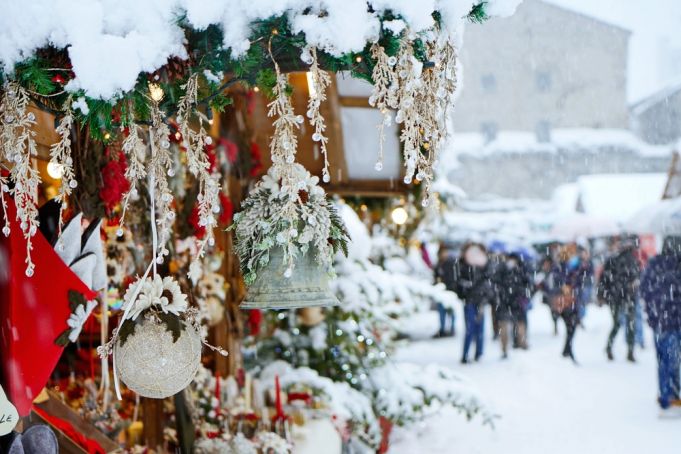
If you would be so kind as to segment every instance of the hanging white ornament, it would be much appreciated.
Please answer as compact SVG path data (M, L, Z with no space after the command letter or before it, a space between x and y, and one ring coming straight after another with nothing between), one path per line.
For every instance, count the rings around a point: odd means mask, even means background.
M115 347L116 370L121 381L129 388L144 397L162 399L173 395L187 387L194 377L200 364L201 350L201 336L195 327L178 319L179 338L174 339L174 333L170 331L167 326L150 316L134 326L134 333L130 334L124 342L119 337Z

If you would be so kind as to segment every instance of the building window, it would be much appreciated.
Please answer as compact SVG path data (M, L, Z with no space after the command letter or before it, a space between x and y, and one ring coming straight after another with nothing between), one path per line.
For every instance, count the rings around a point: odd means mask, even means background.
M498 126L496 122L483 122L480 129L486 143L492 142L497 138L498 132Z
M494 75L492 74L486 74L481 77L480 82L481 80L481 85L484 91L490 93L496 91L496 79Z
M551 88L551 73L544 71L538 71L535 76L536 89L541 92L548 92Z
M535 131L536 137L537 142L543 143L550 142L551 138L551 127L550 122L544 120L540 120L536 125Z

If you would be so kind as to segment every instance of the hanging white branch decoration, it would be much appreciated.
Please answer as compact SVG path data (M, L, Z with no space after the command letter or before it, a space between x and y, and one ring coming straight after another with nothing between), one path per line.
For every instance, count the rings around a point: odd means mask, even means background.
M383 121L378 125L379 133L379 155L375 167L376 171L381 171L383 167L385 135L385 127L392 125L392 116L389 110L398 108L398 89L397 76L395 68L398 59L394 56L388 56L384 48L377 43L371 46L371 55L376 61L372 74L372 79L374 84L371 96L369 98L369 104L379 109L383 116Z
M73 121L73 117L71 105L73 97L69 96L64 104L63 110L64 114L56 129L56 133L60 136L60 140L51 146L50 151L50 163L60 169L61 173L61 181L59 192L55 198L60 204L60 209L58 227L59 242L58 247L61 251L65 247L62 243L61 234L63 226L63 213L67 205L68 198L77 186L73 168L73 159L71 155L71 136Z
M37 150L34 138L35 133L31 128L36 122L35 114L27 111L29 100L29 93L16 82L7 82L4 87L4 93L0 107L0 125L1 123L0 140L2 144L2 157L13 164L10 173L10 178L14 184L14 188L9 191L13 196L17 211L17 218L26 241L27 252L25 273L29 277L33 275L35 266L32 261L31 255L32 249L32 237L36 235L39 224L37 203L38 199L38 188L41 182L39 172L31 165L31 157L37 155ZM4 194L3 196L3 210L4 208Z
M307 117L314 128L314 132L312 136L313 141L319 143L320 150L324 159L324 165L322 173L322 179L325 183L330 181L329 165L327 149L327 145L328 139L325 135L326 125L324 117L320 114L320 106L326 99L326 90L331 82L331 78L328 73L319 67L316 48L312 47L310 50L312 61L310 71L312 85L310 88L310 93L308 103Z
M404 159L406 167L404 181L407 184L411 183L415 175L420 158L421 132L421 118L416 101L423 84L421 78L423 64L414 57L412 43L404 41L400 50L397 65L398 76L400 85L398 110L396 116L396 122L403 124L400 136L403 146Z
M212 144L212 139L207 133L204 127L204 119L203 115L197 115L199 122L199 130L195 131L190 126L190 117L196 106L198 95L198 74L191 75L186 84L181 87L185 90L185 95L179 100L177 116L180 132L186 144L187 168L198 182L199 188L197 199L199 219L199 226L204 227L206 233L204 238L198 241L198 253L190 265L189 277L196 281L200 275L200 260L205 254L206 245L211 246L215 245L214 229L217 225L216 214L220 212L221 206L219 195L221 190L218 175L211 174L209 161L205 151L205 146Z
M152 105L152 124L150 128L150 144L152 151L149 163L148 174L154 177L149 180L153 185L154 201L158 214L156 221L159 234L158 240L157 263L162 263L169 252L166 246L171 237L172 227L175 217L175 213L172 208L173 197L167 178L174 176L173 163L170 153L169 128L164 121L164 117L155 101Z
M120 219L119 227L117 231L117 236L122 237L124 233L123 227L131 198L135 199L138 195L138 184L146 177L147 173L145 166L146 147L143 141L139 135L138 127L134 122L134 118L130 118L128 125L128 135L122 143L122 149L127 158L128 164L125 173L125 177L129 184L129 190L124 194L122 204L122 213Z

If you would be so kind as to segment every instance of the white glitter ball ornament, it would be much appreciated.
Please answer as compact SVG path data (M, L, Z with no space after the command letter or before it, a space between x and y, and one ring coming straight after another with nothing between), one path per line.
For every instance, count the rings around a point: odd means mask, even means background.
M129 335L122 346L119 338L114 348L117 373L121 381L130 389L144 397L161 399L172 396L186 388L193 379L200 365L201 351L201 338L199 333L189 324L182 322L182 333L175 343L172 334L162 323L150 319L146 319L135 326L134 333Z

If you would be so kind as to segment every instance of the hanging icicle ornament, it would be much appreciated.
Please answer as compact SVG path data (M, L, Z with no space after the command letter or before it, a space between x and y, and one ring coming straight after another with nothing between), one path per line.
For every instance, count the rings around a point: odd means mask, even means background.
M9 235L4 196L7 192L13 196L17 212L17 218L26 242L27 253L25 274L29 277L33 276L35 266L31 258L33 236L37 233L39 223L38 218L38 188L41 181L39 173L32 165L30 157L38 155L32 127L36 122L35 114L27 110L30 101L29 93L16 82L6 82L3 88L4 93L0 105L0 157L12 164L9 179L14 183L14 187L10 189L5 178L2 182L3 202L3 211L5 219L4 234Z
M318 62L317 51L314 47L310 49L311 62L310 71L310 80L311 84L309 97L306 114L314 130L312 137L313 141L319 144L320 150L324 159L324 165L322 173L322 180L326 183L330 182L329 162L328 160L327 145L328 139L325 135L326 125L325 120L320 112L320 106L326 99L326 91L331 82L331 78L328 73L320 68Z
M146 146L140 136L138 127L134 122L134 118L131 117L127 127L127 136L122 144L122 149L126 156L128 165L125 171L125 177L129 183L129 190L124 194L122 202L122 213L120 219L119 226L116 233L118 237L124 236L124 229L125 221L131 198L136 199L139 193L138 187L143 179L147 176L147 171L145 165Z
M447 117L449 116L456 87L456 52L448 36L444 32L438 31L431 34L430 40L425 42L426 48L427 65L416 58L411 41L404 39L396 57L388 57L384 50L376 43L372 48L372 55L376 62L372 75L374 82L374 89L369 101L387 116L390 108L397 108L395 121L401 125L400 140L403 146L403 155L405 166L404 183L409 184L415 179L424 186L422 203L423 207L432 206L436 196L432 192L432 185L437 157L447 136ZM377 168L382 167L382 144ZM379 128L382 142L385 122Z
M397 65L397 72L399 83L399 98L398 109L395 120L402 125L400 139L403 145L404 161L406 166L404 180L405 184L411 183L417 170L421 158L420 151L420 146L422 142L421 131L421 119L416 100L422 87L421 73L423 65L413 54L413 48L410 42L404 41L400 50Z
M441 33L437 33L433 40L427 43L427 56L430 64L422 71L422 80L423 88L415 98L416 108L420 121L420 143L421 151L417 165L416 179L422 182L424 187L422 203L424 207L436 205L436 195L431 191L434 178L434 169L437 164L438 156L447 137L447 118L449 117L456 85L456 52L450 41Z
M235 251L239 257L245 282L250 287L241 308L289 308L338 304L338 300L328 288L328 277L332 272L332 257L339 250L347 254L348 235L342 221L326 198L325 192L319 185L319 178L311 175L304 167L294 162L297 145L296 131L304 121L303 117L295 114L287 91L288 79L275 61L276 84L273 88L274 98L268 105L270 117L276 117L270 147L273 165L243 203L241 212L236 214L230 230L235 230Z
M198 75L194 73L182 87L186 91L178 103L177 119L179 124L179 131L185 142L187 162L187 168L199 183L199 191L197 197L199 220L199 226L205 228L206 235L198 241L198 252L190 265L189 276L195 282L200 276L200 261L204 257L206 246L213 246L215 242L214 229L217 225L216 214L220 212L221 206L219 194L221 190L218 175L211 174L209 161L205 151L205 146L210 144L211 140L204 127L204 115L197 115L199 122L199 130L196 131L190 127L190 117L196 106L198 94Z
M50 164L59 169L61 174L61 182L58 193L55 199L60 203L60 210L58 224L58 228L59 242L57 246L61 251L65 247L62 243L63 213L67 206L68 198L77 186L73 166L73 159L71 155L71 136L73 124L72 99L69 95L66 101L63 108L64 115L61 119L55 131L61 139L50 147Z
M152 106L152 124L149 130L149 138L151 154L148 166L148 170L150 193L157 211L156 222L158 229L158 238L153 238L154 247L159 249L154 252L157 254L156 263L161 264L169 253L166 246L171 237L175 214L172 205L174 198L167 179L174 175L173 162L170 152L169 129L159 108L155 102ZM157 232L152 229L152 233Z
M372 79L374 84L371 96L369 98L369 104L379 109L383 116L382 123L378 125L379 135L379 155L374 170L381 171L383 167L385 135L385 127L392 125L392 116L391 109L396 109L398 106L398 90L397 75L395 70L397 59L395 56L389 57L382 46L375 42L371 48L371 54L375 62L374 68L372 72Z

